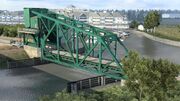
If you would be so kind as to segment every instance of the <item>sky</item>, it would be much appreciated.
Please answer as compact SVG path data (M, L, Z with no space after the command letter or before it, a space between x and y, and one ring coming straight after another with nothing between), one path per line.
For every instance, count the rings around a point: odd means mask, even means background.
M132 9L168 9L172 9L172 10L176 9L180 10L180 0L0 0L0 10L13 10L11 11L19 10L23 10L24 7L33 7L44 8L55 9L64 8L70 5L73 5L77 7L78 8L95 9L120 9L118 10L125 9L125 10Z

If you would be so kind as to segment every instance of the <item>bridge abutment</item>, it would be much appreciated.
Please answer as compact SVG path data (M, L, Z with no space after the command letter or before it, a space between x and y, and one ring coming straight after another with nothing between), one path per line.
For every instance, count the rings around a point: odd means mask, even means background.
M24 45L24 49L27 54L30 58L36 58L41 56L41 52L40 48L38 48L30 46Z

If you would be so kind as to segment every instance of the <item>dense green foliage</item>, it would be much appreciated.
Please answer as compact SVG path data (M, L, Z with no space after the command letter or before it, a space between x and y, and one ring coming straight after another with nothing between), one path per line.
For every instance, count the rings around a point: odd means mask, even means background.
M14 26L10 25L0 25L0 36L3 35L3 36L12 37L16 37L17 35L17 30L18 28L22 28L24 26L22 25L12 25Z
M130 28L137 28L139 24L136 20L133 20L130 24Z
M180 68L180 66L169 62L170 61L160 59L158 60L153 60L145 58L141 58L138 54L134 52L130 52L129 57L123 60L124 66L125 71L128 76L128 78L125 83L125 86L121 86L119 85L111 87L105 88L103 90L94 92L90 94L91 93L81 94L83 93L77 94L71 94L64 92L58 93L54 96L50 97L46 96L42 97L40 101L178 101L180 98L180 91L179 93L180 88L180 84L175 78L178 74L179 73L178 68Z
M156 27L160 24L160 15L158 11L152 11L148 13L144 20L144 27L147 29L152 29Z
M98 101L92 97L92 98L87 96L85 97L86 96L82 93L77 95L78 94L71 94L67 93L64 91L62 92L56 93L55 97L54 95L53 98L49 97L50 96L45 96L41 98L40 97L40 101Z
M52 96L44 96L39 99L39 101L138 101L135 97L135 93L130 92L126 87L114 86L113 87L109 87L101 91L92 92L84 93L82 92L78 94L74 94L68 93L64 91L63 92L59 92Z
M169 91L176 91L177 81L175 77L177 77L179 73L178 68L180 68L180 66L172 63L166 60L158 59L160 60L152 60L145 58L141 58L137 53L131 52L130 51L129 59L125 60L124 64L126 68L125 69L128 76L129 77L127 81L126 80L126 85L130 90L131 91L135 93L137 98L140 100L138 101L142 101L142 99L148 101L169 101L168 99L175 96L169 96Z

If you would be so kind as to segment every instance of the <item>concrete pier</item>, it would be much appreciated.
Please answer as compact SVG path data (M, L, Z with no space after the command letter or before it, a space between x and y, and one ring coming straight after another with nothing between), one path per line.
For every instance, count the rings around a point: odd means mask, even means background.
M24 49L27 54L30 58L36 58L41 56L41 52L40 48L38 48L30 46L24 45Z

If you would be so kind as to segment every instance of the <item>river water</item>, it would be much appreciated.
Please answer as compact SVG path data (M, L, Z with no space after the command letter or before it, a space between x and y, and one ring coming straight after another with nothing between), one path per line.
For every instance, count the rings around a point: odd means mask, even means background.
M95 76L95 75L88 73L84 71L80 71L75 69L68 68L60 65L52 64L44 64L46 65L33 66L35 67L20 68L12 69L0 70L0 101L37 101L40 96L49 95L53 94L56 92L64 90L67 86L67 83L74 80L77 80L90 77ZM57 76L52 75L50 74L54 74Z
M157 59L161 58L166 59L174 63L180 64L180 47L173 46L165 44L151 40L141 35L137 34L131 34L130 37L127 38L124 42L124 43L128 48L130 50L134 50L141 54L142 55L146 57L154 58Z
M33 68L19 68L19 69L1 70L0 71L0 101L37 101L39 96L42 96L48 94L52 94L55 92L60 91L66 87L66 83L69 82L65 80L54 76L41 71Z
M56 66L57 68L61 68L56 65L43 65L45 66L34 68L35 67L25 68L18 68L14 69L0 70L0 101L37 101L39 97L39 96L50 95L48 94L53 94L58 91L62 91L66 86L70 79L67 78L79 79L78 78L86 77L90 76L85 73L72 73L75 71L63 70L65 69L59 70L60 75L65 76L66 74L66 77L58 77L58 75L55 76L50 74L54 73L58 74L58 70L56 70ZM158 58L162 58L167 59L175 63L176 63L180 64L180 48L168 45L153 41L141 35L133 34L131 34L124 42L126 46L127 46L129 50L134 50L138 52L142 55L148 57L157 59ZM40 69L43 69L48 70L48 71L52 70L52 66L54 71L47 73ZM120 53L120 49L118 52Z

